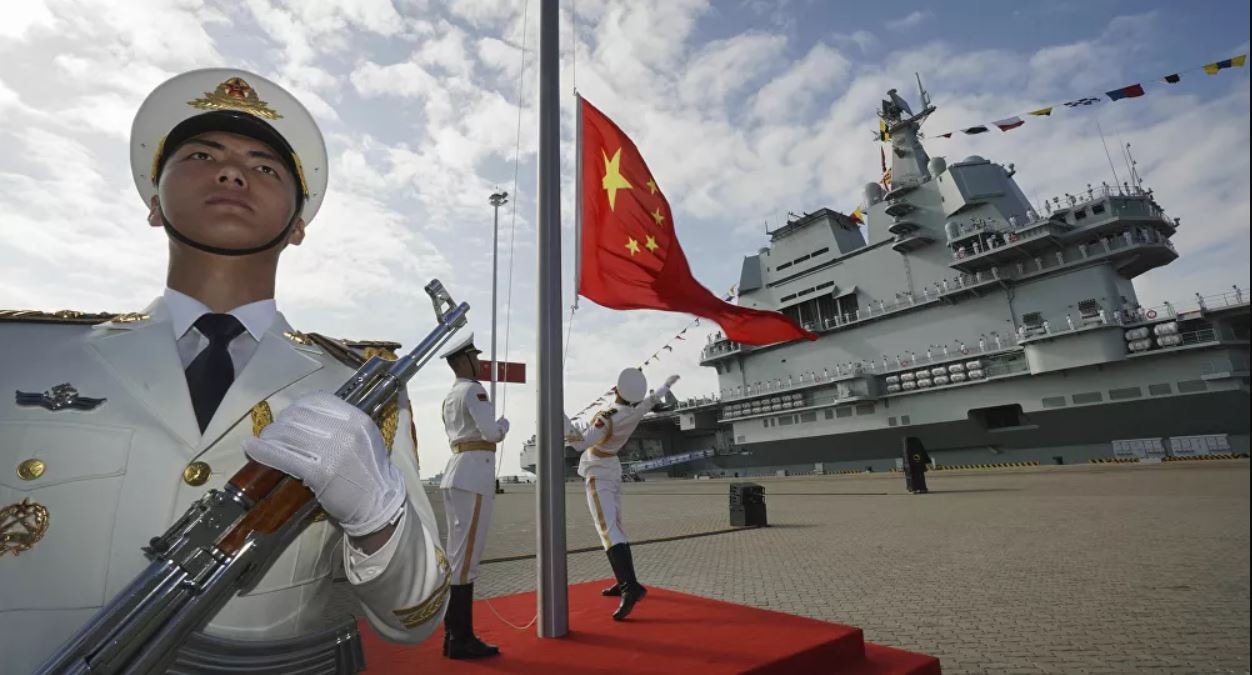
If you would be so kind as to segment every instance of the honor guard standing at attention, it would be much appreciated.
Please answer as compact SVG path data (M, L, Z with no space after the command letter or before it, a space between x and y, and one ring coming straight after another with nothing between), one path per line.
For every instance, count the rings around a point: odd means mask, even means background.
M630 546L622 525L620 494L622 468L618 454L644 416L665 399L674 383L680 378L675 374L667 378L663 386L649 394L645 376L638 368L627 368L619 374L615 401L611 406L596 413L584 430L574 432L566 442L582 453L577 472L584 478L588 505L617 582L601 592L606 596L621 596L619 607L612 615L615 620L625 619L647 591L636 578ZM566 418L567 432L573 427Z
M443 356L458 379L443 402L442 416L452 453L441 481L447 530L447 554L450 561L453 579L449 604L445 619L444 656L455 659L487 657L498 654L499 649L480 640L473 632L473 588L489 528L495 489L496 445L503 440L509 429L508 419L495 416L494 404L478 379L480 364L472 333L444 351Z
M324 614L337 557L372 627L388 640L417 643L431 634L442 617L450 576L429 502L418 481L415 439L406 395L393 403L380 428L369 416L329 393L347 381L365 357L399 346L392 343L353 343L295 331L277 309L274 293L279 254L302 242L326 192L328 164L323 137L310 113L285 90L258 75L228 68L183 73L158 86L139 108L131 134L131 168L150 226L164 232L169 261L164 292L144 311L125 315L0 310L0 392L18 392L0 403L0 642L4 672L29 673L148 565L142 550L211 488L218 489L251 458L304 481L322 509L247 591L231 598L191 641L209 641L191 656L179 650L177 672L241 672L268 665L268 672L296 672L294 660L345 637L343 631L327 633ZM246 655L264 652L251 666Z

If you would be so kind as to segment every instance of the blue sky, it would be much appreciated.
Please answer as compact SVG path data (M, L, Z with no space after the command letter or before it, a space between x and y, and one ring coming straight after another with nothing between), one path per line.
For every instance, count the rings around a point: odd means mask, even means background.
M147 92L167 77L193 67L234 65L258 72L294 90L320 121L331 153L331 188L306 244L285 254L280 273L278 304L297 328L350 337L414 340L430 325L421 286L434 275L475 307L474 329L486 338L490 287L490 192L498 186L517 194L510 357L534 363L534 56L537 4L496 0L328 0L164 1L48 0L7 6L0 41L0 307L126 311L140 308L161 291L165 246L159 231L148 228L127 167L127 134L134 111ZM1146 183L1183 226L1175 239L1183 259L1136 281L1145 304L1249 283L1249 68L1193 75L1141 98L1053 116L1008 133L938 140L934 134L1117 88L1248 51L1248 2L886 2L864 3L669 0L602 2L562 2L562 92L576 86L633 137L672 204L678 232L698 279L717 292L737 282L740 258L765 244L764 224L782 225L788 212L855 209L863 184L879 177L874 111L886 89L896 87L916 104L913 72L920 72L939 109L926 125L929 153L958 158L974 153L1017 166L1019 185L1035 201L1107 179L1108 167L1095 125L1100 123L1111 143L1132 142ZM566 368L567 409L574 412L609 386L619 368L639 363L688 322L686 317L649 312L617 313L584 302L575 320ZM448 454L436 411L450 380L435 368L413 386L425 475L439 471ZM680 372L680 396L714 391L715 376L696 364L701 332L645 372L653 379ZM507 412L514 422L505 457L505 473L516 469L516 451L533 430L534 393L528 386L508 388ZM572 98L564 97L566 305L572 300ZM505 209L502 258L507 266L513 211ZM517 88L525 41L527 66L520 96ZM520 160L519 185L512 186L515 157Z

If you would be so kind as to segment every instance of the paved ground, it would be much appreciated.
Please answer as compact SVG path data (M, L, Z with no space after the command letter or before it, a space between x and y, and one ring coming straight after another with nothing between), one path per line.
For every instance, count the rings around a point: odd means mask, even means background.
M635 546L635 559L642 581L689 593L861 627L867 640L938 656L946 673L1246 673L1249 669L1249 462L1243 461L1152 465L1048 467L996 471L930 473L931 495L908 495L899 474L763 479L771 527ZM625 485L624 513L627 532L637 541L727 528L727 481L652 481ZM508 493L497 497L487 553L489 559L534 553L534 494L530 486L507 486ZM476 586L480 597L534 589L534 559L486 563ZM569 548L597 546L580 485L570 484L567 494ZM595 551L568 556L571 583L610 576L604 553ZM531 616L507 617L523 625Z

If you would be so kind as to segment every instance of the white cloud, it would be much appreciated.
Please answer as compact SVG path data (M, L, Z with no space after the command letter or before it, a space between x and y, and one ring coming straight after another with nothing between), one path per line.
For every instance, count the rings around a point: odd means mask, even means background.
M933 13L929 10L916 10L901 18L887 21L884 25L890 30L899 31L910 29L916 27L933 18Z
M834 43L841 46L848 45L856 46L863 53L869 53L873 47L877 44L878 40L874 33L861 29L850 34L842 35L835 35L831 38Z

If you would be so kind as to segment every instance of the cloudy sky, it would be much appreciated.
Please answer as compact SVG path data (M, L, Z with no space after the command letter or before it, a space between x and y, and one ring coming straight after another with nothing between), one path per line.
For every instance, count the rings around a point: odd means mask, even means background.
M141 308L164 287L164 234L147 226L129 174L127 137L134 110L154 85L179 72L196 67L237 66L263 74L292 89L319 118L332 156L330 191L304 245L286 252L279 276L278 304L296 328L337 336L414 341L432 325L422 286L433 276L471 304L480 343L489 339L491 215L488 196L497 187L515 195L501 214L501 336L509 316L509 357L534 364L536 261L534 219L536 2L390 0L28 0L6 4L0 37L0 307L124 312ZM1017 166L1019 185L1035 201L1111 178L1096 122L1112 144L1131 143L1146 183L1182 225L1176 240L1182 259L1137 281L1145 305L1249 284L1249 69L1186 74L1179 85L1151 87L1163 75L1248 52L1248 2L878 2L641 0L579 3L562 1L562 92L578 89L633 136L672 204L678 232L697 277L717 293L736 283L740 258L765 244L764 227L784 224L788 212L855 209L861 185L878 177L874 111L883 92L894 86L916 103L914 72L920 72L939 109L926 126L930 154L958 158L974 153ZM575 412L609 386L620 367L639 364L690 319L652 312L615 313L584 301L574 321L566 364L566 408ZM1139 82L1149 87L1148 96L1035 121L1010 133L937 139L936 134ZM438 473L448 455L437 409L451 378L437 362L413 384L424 475ZM716 378L696 364L708 328L701 326L646 373L654 380L680 373L679 395L711 392ZM509 387L501 402L514 425L505 451L504 474L515 473L521 443L534 432L534 394L528 385ZM565 186L565 306L572 296L572 192ZM572 174L572 96L563 97L564 176Z

